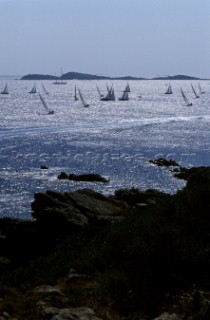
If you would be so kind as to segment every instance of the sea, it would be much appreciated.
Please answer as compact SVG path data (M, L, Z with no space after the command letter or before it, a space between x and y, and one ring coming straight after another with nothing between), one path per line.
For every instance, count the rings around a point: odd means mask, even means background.
M63 85L56 85L51 81L29 81L16 79L0 78L0 92L7 82L9 94L0 96L0 217L11 217L25 219L32 219L31 204L34 200L34 194L51 190L69 192L79 189L91 189L111 196L117 189L124 188L154 189L173 194L184 187L185 181L174 178L170 168L160 167L151 164L149 160L161 157L175 160L182 166L188 167L206 165L210 165L210 81L204 80L200 81L194 80L171 81L173 94L169 95L165 94L169 83L162 80L141 80L128 82L131 90L128 101L119 101L127 82L123 80L116 80L84 81L72 80ZM78 174L97 173L108 179L109 183L77 182L57 179L61 172ZM100 101L97 85L103 95L107 94L107 86L113 86L117 100L113 101ZM75 86L80 89L84 99L90 106L85 108L80 100L74 102L74 94ZM38 92L42 96L49 108L54 110L54 114L48 114L42 104ZM193 105L186 106L180 91L181 87ZM38 93L34 94L29 93L35 83ZM191 84L200 97L195 99ZM204 93L199 93L199 84ZM40 169L44 165L49 169ZM43 85L49 93L45 93Z

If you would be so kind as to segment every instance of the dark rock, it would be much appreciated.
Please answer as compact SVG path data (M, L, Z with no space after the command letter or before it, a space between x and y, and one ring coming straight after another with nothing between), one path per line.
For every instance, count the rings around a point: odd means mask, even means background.
M69 177L70 180L81 181L98 182L107 182L109 181L98 174L84 174L80 175L70 174Z
M163 158L159 158L157 159L149 160L149 162L159 166L167 166L165 167L172 166L179 166L179 165L176 161L169 159L171 160L167 160Z
M174 175L174 177L181 179L187 180L188 182L187 181L188 186L192 183L205 183L209 181L209 172L210 168L208 167L196 167L190 168L180 167L178 172L173 170L173 172L177 172Z
M58 176L57 178L60 179L68 179L69 177L67 173L63 172L61 172Z
M66 174L68 173L62 172L58 175L58 179L67 179L75 181L79 181L96 182L105 182L103 183L109 182L108 180L98 174L81 174L83 175L69 174L70 175Z
M145 191L141 191L137 188L132 188L130 189L122 189L116 190L114 195L114 199L124 201L130 206L133 206L141 203L148 204L155 204L157 201L159 199L169 195L154 189L149 189Z
M47 166L43 165L42 166L41 164L40 169L44 170L49 169Z
M106 221L116 221L116 217L124 215L127 208L126 203L109 198L97 192L85 189L83 190L78 190L74 192L63 193L52 191L48 191L45 193L35 193L35 201L31 204L33 212L32 215L42 227L56 231L61 230L61 231L68 230L71 228L80 228L92 223Z
M202 186L206 185L208 188L210 185L210 167L198 167L196 168L192 168L188 170L190 170L190 174L187 180L187 186L188 188L193 186L204 185Z

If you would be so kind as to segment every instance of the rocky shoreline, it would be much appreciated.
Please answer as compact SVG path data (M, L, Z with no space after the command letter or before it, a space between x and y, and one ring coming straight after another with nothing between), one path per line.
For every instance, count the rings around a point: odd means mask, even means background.
M151 319L162 320L208 320L210 315L210 277L209 273L210 261L210 167L184 169L172 160L157 159L150 162L155 165L168 167L174 174L186 180L186 186L174 195L167 194L153 189L142 191L136 188L116 190L114 195L109 196L87 189L78 190L65 193L49 190L44 193L36 193L32 205L32 220L25 220L6 218L0 218L0 319L35 319L58 320L62 319L113 320L147 320Z

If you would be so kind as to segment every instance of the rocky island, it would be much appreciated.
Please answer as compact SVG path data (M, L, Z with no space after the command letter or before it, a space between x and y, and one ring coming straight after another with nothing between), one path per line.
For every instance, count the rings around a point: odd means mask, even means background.
M72 319L103 320L173 320L206 320L210 318L210 273L210 166L209 167L191 168L186 177L186 186L173 195L168 194L152 189L143 191L136 188L115 190L114 195L106 196L88 189L77 190L73 192L61 192L49 190L44 193L37 193L32 204L32 220L24 220L5 218L0 218L0 319L41 319L56 320ZM181 170L178 164L170 160L161 159L150 165L165 166L173 173L173 166Z
M68 72L64 74L60 77L52 76L53 75L33 74L29 74L22 77L21 80L54 80L58 79L63 80L123 80L127 81L134 80L163 80L167 81L176 80L205 80L203 79L198 79L200 78L184 75L166 76L160 77L156 77L149 79L142 77L134 77L130 76L114 77L107 76L88 74L82 73L71 71L73 72Z

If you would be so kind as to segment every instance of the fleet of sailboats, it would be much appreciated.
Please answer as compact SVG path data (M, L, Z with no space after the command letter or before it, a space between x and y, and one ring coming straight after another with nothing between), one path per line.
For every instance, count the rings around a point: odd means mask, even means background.
M116 100L115 95L113 84L110 86L106 83L107 92L108 93L104 96L101 92L97 84L96 87L99 95L100 101L112 101ZM34 93L32 94L38 93L38 94L43 106L47 112L47 114L54 114L54 110L50 109L47 104L43 97L37 90L37 89L35 82L32 88L29 92L30 93ZM75 85L74 88L74 101L81 100L83 107L89 107L89 104L86 102L80 89ZM123 90L122 94L118 99L118 101L128 101L129 99L130 87L128 83L127 83L124 90ZM180 88L181 95L184 101L186 106L191 106L193 105L182 88ZM199 98L199 96L196 91L194 87L191 82L191 89L195 98ZM7 83L6 83L3 90L2 89L1 94L9 94L9 92ZM172 88L170 84L169 83L167 90L164 94L172 94ZM45 88L44 84L40 84L42 89L45 94L49 94L49 91ZM200 94L204 94L205 92L201 87L200 83L198 83L198 89ZM141 98L141 95L137 97Z

